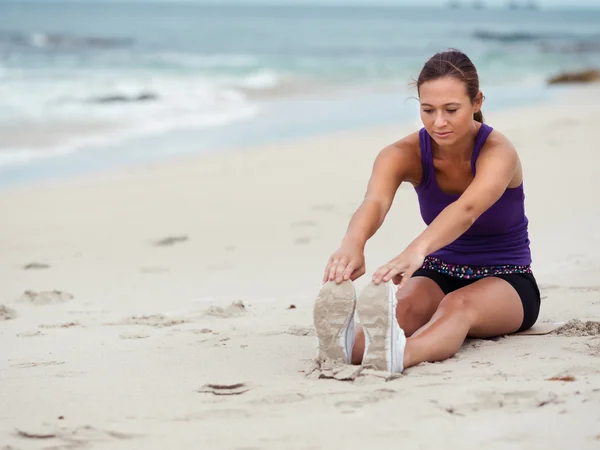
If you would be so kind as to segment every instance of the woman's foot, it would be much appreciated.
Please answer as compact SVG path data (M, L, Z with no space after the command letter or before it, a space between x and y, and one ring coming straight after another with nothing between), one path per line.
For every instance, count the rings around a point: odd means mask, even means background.
M352 281L345 281L339 284L331 281L323 285L315 302L314 309L314 324L318 341L318 360L328 359L346 364L350 364L355 335L355 327L354 314L356 306L356 294Z
M365 350L362 362L362 366L371 367L377 370L392 372L403 372L403 362L404 352L406 345L406 338L396 319L396 305L397 301L391 283L383 283L377 284L371 283L364 288L360 294L357 310L359 320L363 328L365 339Z

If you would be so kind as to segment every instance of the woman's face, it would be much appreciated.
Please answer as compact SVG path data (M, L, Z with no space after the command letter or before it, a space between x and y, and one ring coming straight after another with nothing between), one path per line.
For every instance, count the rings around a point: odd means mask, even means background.
M452 77L445 77L439 79L428 81L422 84L419 89L420 99L420 113L422 122L427 131L439 146L449 146L463 138L473 130L473 115L480 110L482 95L480 91L473 105L470 100L464 83Z

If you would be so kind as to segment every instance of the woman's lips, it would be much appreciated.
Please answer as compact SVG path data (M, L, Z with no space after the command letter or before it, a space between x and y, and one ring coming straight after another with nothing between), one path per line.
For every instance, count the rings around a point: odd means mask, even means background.
M438 132L434 132L435 136L439 138L444 138L448 137L451 133L452 132L444 132L442 133Z

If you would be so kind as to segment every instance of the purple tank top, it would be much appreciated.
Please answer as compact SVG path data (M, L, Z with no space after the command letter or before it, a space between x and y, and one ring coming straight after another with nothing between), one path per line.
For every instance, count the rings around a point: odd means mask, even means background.
M515 188L507 188L498 201L482 214L466 232L452 243L428 256L434 257L448 263L475 266L516 265L526 266L531 264L530 242L528 235L528 220L525 214L523 184ZM457 194L450 194L441 190L436 181L431 146L431 137L423 127L420 131L420 147L422 167L422 181L416 188L422 218L428 226L443 209L461 196ZM476 169L475 164L481 150L493 128L483 123L476 138L471 164L474 177Z

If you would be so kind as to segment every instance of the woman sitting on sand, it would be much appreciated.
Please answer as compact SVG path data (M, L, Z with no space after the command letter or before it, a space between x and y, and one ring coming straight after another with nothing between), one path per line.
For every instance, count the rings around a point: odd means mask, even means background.
M466 337L487 338L526 330L536 322L540 307L540 293L530 267L531 257L528 234L528 221L524 209L523 172L516 150L507 138L484 123L481 108L483 99L476 69L470 59L460 51L452 50L434 55L424 66L417 80L421 117L424 128L384 148L376 158L364 200L352 218L340 248L329 259L323 279L324 284L315 303L314 318L319 344L319 357L396 372L426 361L441 361L458 352ZM352 282L365 273L364 246L382 224L401 183L407 181L415 187L423 220L428 226L403 252L378 269L357 300ZM361 325L355 332L355 308ZM399 286L395 294L392 283Z

